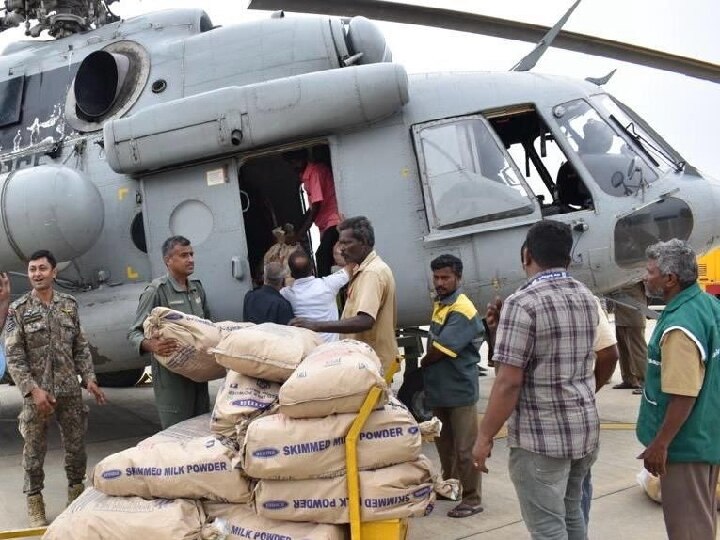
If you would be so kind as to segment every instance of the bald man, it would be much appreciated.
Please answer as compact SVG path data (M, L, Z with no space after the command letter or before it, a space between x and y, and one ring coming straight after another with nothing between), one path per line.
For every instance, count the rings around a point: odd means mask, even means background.
M301 250L297 250L290 255L288 260L291 276L295 280L292 286L283 288L280 292L283 297L289 301L296 316L315 321L339 321L339 316L337 297L339 292L349 281L354 265L347 265L342 269L326 277L318 278L313 275L313 267L309 255ZM337 333L320 333L325 342L337 341L339 338Z

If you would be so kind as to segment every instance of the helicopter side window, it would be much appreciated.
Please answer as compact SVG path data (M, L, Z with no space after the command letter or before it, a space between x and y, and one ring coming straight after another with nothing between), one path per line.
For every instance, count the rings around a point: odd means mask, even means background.
M503 150L482 119L471 118L457 120L434 122L415 129L422 155L421 164L425 182L430 198L435 227L439 229L451 228L532 213L533 203L521 180L518 172L514 169Z
M620 197L634 195L648 183L656 180L658 176L627 141L622 137L583 99L555 106L553 113L562 133L581 159L585 167L602 190L611 195Z
M20 76L0 83L0 127L11 125L16 123L20 120L23 90L24 86L24 76Z

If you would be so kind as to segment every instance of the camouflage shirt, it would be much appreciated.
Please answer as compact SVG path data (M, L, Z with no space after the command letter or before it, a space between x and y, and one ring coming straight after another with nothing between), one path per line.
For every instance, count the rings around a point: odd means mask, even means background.
M210 313L205 292L199 280L189 279L187 289L183 287L169 275L166 275L155 279L148 285L140 297L135 320L130 327L127 336L129 341L138 353L142 354L141 344L145 337L143 331L143 324L153 308L161 306L207 319L211 319Z
M46 306L33 293L27 293L10 305L5 330L5 345L8 370L23 396L27 397L35 387L39 387L56 397L80 394L80 386L78 375L82 376L83 384L95 379L93 364L88 342L82 331L79 320L77 302L72 296L55 291L50 304Z

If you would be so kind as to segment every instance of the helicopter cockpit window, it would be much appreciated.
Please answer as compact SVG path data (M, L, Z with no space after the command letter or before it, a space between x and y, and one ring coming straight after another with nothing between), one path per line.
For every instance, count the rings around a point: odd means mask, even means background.
M663 173L673 170L680 170L685 164L681 157L635 113L626 106L619 103L607 94L602 94L591 97L592 102L608 113L608 118L620 128L632 141L639 151L657 168Z
M473 118L433 123L417 131L422 155L423 170L433 209L435 227L439 229L451 228L533 213L533 203L518 173L512 166L501 148L482 119Z
M24 84L24 76L20 76L0 83L0 127L11 125L20 121L23 90Z
M604 192L619 197L635 195L649 183L654 182L659 176L646 162L647 156L640 153L635 145L618 134L615 129L622 130L620 123L614 128L604 119L585 100L577 100L554 107L553 114L561 131L571 146L576 152L595 181Z

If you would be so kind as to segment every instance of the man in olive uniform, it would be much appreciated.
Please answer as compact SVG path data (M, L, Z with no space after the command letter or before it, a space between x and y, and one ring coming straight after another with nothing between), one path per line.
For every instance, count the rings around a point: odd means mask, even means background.
M190 241L182 236L174 236L167 239L162 245L162 255L168 271L167 275L153 280L141 295L134 322L130 328L128 338L139 353L148 352L162 356L171 356L180 346L174 339L146 338L143 332L143 324L153 308L161 306L204 318L211 319L204 289L199 280L189 279L194 270L194 253ZM181 421L209 412L210 403L207 383L197 383L181 375L171 372L152 357L152 376L155 401L163 430Z
M23 492L27 495L28 513L31 527L47 526L42 490L44 486L43 464L47 448L47 433L50 417L54 414L59 425L65 451L65 468L69 484L68 493L68 505L84 491L87 460L84 437L86 432L88 410L82 401L81 384L94 396L98 404L105 404L105 396L96 381L89 346L80 326L77 302L72 296L53 290L53 282L57 274L55 257L48 251L42 250L31 255L28 266L28 275L33 290L11 304L5 329L6 337L5 345L9 372L24 398L19 420L19 429L24 439L22 464L25 472Z

